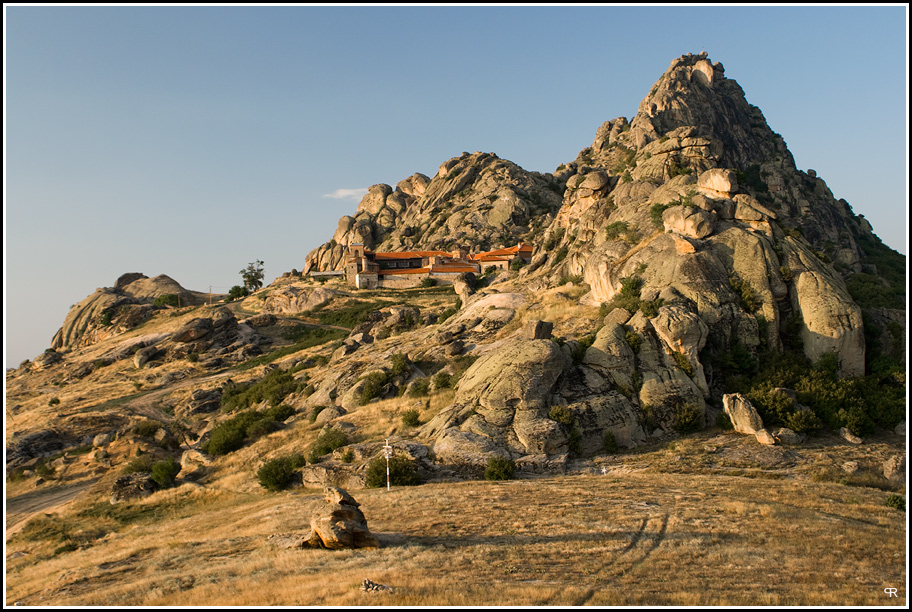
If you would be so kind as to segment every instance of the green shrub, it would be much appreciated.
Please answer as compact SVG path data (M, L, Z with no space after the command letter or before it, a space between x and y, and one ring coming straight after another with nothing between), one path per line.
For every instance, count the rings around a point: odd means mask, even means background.
M553 263L556 264L561 262L565 258L569 251L569 247L566 245L558 249L555 253L553 257Z
M664 227L663 214L665 210L671 207L671 204L654 203L650 209L650 217L653 224L657 229L661 229Z
M53 397L49 400L48 405L50 407L61 404L60 403L60 399L57 397Z
M305 465L306 462L302 454L293 454L295 455L283 456L266 461L257 472L257 479L260 485L264 488L271 491L278 491L283 490L291 484L294 478L294 474L297 469Z
M359 405L365 405L380 394L384 387L389 381L391 377L389 372L381 371L375 371L370 373L361 379L365 382L359 393Z
M610 240L614 240L619 238L627 232L629 231L628 223L621 221L610 223L606 228L606 237Z
M440 371L433 376L433 382L436 389L448 388L452 387L454 383L452 375L449 373L444 371Z
M819 429L824 425L816 415L813 410L797 410L786 416L784 420L784 426L798 433L804 433Z
M578 426L574 424L568 433L568 448L571 455L575 457L578 457L582 455L582 451L581 444L582 434Z
M152 420L145 420L135 425L131 430L133 434L143 437L152 438L158 430L162 427L162 423Z
M288 395L301 392L307 385L306 379L296 379L292 372L278 368L271 371L257 382L248 384L239 384L223 391L221 399L221 407L224 412L229 412L250 407L261 402L265 401L271 406L279 406Z
M604 433L604 437L603 446L604 451L608 453L613 454L617 453L619 449L615 436L613 432L609 430Z
M416 380L411 386L408 393L409 397L413 397L413 398L426 396L429 392L431 378L426 377L421 379Z
M642 337L634 331L627 331L625 334L625 339L628 344L635 353L639 352L642 341Z
M697 405L690 403L683 403L676 406L673 424L673 429L677 432L683 434L692 433L700 430L703 425L703 410Z
M175 294L165 294L155 298L153 305L156 307L170 306L174 307L178 307L179 303L179 296Z
M484 473L484 479L492 481L509 480L513 479L515 471L515 461L502 457L491 457L488 461Z
M42 460L36 467L35 471L37 475L45 479L53 477L55 473L55 468Z
M414 461L409 457L401 455L395 455L389 459L389 481L392 486L411 486L420 484L421 480ZM370 461L365 474L365 483L367 487L372 488L385 487L387 483L387 460L381 454Z
M241 298L248 296L249 294L248 288L236 285L231 287L225 301L228 302Z
M419 413L418 409L413 408L405 411L402 415L402 421L403 425L410 427L416 427L420 424Z
M312 464L318 462L321 457L337 449L349 444L349 439L347 434L344 430L336 428L332 428L322 430L311 449L309 458Z
M905 499L900 495L894 493L887 496L884 502L885 506L896 509L900 511L905 512Z
M730 286L739 298L741 306L745 311L753 313L759 310L762 304L759 297L747 281L742 279L733 273L730 279Z
M576 346L573 350L571 356L574 364L579 364L583 362L587 350L594 342L596 337L595 334L589 334L584 336L578 340Z
M244 431L245 439L255 439L269 434L277 429L278 425L272 417L266 415L249 424Z
M151 469L152 479L162 488L168 488L174 484L176 475L180 472L181 465L172 458L170 458L152 464Z
M569 427L573 425L574 421L569 407L565 405L555 405L550 408L549 413L549 418Z
M436 280L432 278L428 277L423 279L419 284L419 287L424 288L428 288L436 286Z
M565 228L557 228L550 236L547 241L543 245L543 250L549 251L560 243L563 239L565 232Z
M510 264L510 269L513 271L518 271L527 264L521 257L516 257Z
M716 426L724 430L732 430L733 426L732 422L728 414L724 411L720 411L716 418Z
M341 458L344 463L351 463L354 459L354 451L349 448L344 451Z
M295 410L292 406L283 403L266 411L266 414L274 420L278 422L283 422L295 414Z
M314 423L316 420L320 412L327 408L326 406L315 406L309 417L310 423Z
M677 352L674 352L673 355L676 363L679 368L687 374L691 379L695 374L695 370L689 358L685 354Z
M148 455L143 455L130 460L120 471L121 474L127 474L143 472L150 472L154 462L152 457Z
M390 358L391 365L390 366L390 373L394 376L398 376L407 371L408 367L408 359L403 353L393 353Z

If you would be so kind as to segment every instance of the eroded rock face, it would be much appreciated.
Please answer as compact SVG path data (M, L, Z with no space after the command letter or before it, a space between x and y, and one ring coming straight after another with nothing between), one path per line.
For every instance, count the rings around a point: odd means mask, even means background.
M305 545L313 548L344 549L379 547L378 539L368 530L366 519L358 504L344 489L336 487L325 487L325 503L315 510L311 522L312 533L307 539Z
M495 454L502 455L501 448L517 455L566 452L567 434L560 425L547 417L551 396L558 379L570 361L551 340L532 340L516 337L506 341L499 348L480 357L465 373L458 384L454 404L440 413L426 425L424 430L436 439L434 450L440 456L448 457L454 462L477 464Z
M763 421L749 400L740 393L723 395L723 409L730 419L735 431L744 434L754 435L759 431L764 429Z

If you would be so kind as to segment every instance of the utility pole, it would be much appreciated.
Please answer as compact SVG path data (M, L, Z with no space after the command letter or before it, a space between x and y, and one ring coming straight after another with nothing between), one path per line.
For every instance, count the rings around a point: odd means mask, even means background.
M390 481L389 460L392 455L392 448L389 444L388 439L386 439L386 444L383 448L384 454L386 459L387 469L387 487L388 493L390 490Z
M212 297L212 290L211 292L212 287L210 284L209 289L209 300L208 300L210 307L212 303L212 301L211 303Z

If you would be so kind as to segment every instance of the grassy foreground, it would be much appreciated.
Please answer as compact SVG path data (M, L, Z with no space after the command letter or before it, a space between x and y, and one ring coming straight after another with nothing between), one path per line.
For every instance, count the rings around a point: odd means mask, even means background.
M310 488L275 494L231 491L186 484L112 511L102 502L70 509L68 516L83 517L73 528L111 530L89 547L55 554L30 525L7 542L6 604L54 606L223 606L310 605L315 606L754 605L906 605L906 514L884 505L884 491L829 482L641 471L622 466L602 474L527 479L495 483L480 481L427 484L411 488L352 490L382 547L355 551L281 550L266 540L273 533L308 531L311 509L322 493ZM358 589L364 578L393 588L393 592L365 593ZM897 587L899 597L888 598L883 589ZM126 514L130 522L116 528Z

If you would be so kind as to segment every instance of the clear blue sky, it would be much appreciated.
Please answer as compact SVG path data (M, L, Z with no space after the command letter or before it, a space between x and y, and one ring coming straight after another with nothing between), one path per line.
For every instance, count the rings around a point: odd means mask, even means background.
M4 305L6 367L39 355L49 344L71 306L124 273L167 274L189 289L222 291L242 281L238 272L256 258L265 261L266 283L294 268L302 269L307 252L332 237L338 218L355 210L358 199L326 196L383 182L392 185L418 171L432 176L442 162L465 151L490 151L529 170L550 172L589 145L602 121L632 115L674 58L706 50L742 88L788 145L801 169L814 168L834 192L867 217L886 244L906 254L908 217L908 13L906 7L719 7L653 7L57 7L5 6Z

